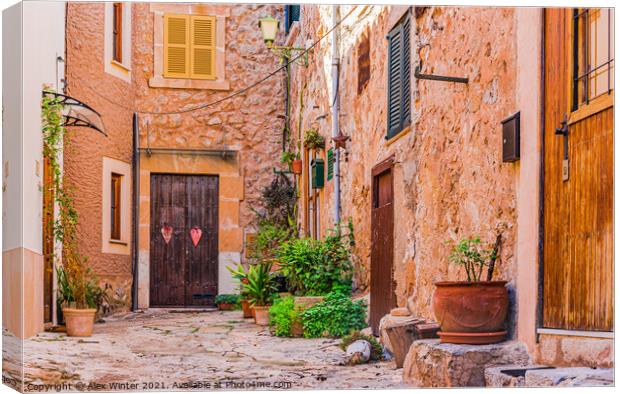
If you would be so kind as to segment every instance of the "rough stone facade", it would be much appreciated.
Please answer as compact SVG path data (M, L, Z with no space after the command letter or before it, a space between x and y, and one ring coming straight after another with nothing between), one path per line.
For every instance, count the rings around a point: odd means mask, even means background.
M141 262L148 263L149 175L152 168L166 172L181 173L214 173L220 175L220 260L230 257L231 261L241 261L245 231L252 231L253 207L257 206L260 190L272 180L272 167L279 165L284 111L283 73L279 73L246 93L198 111L161 115L156 113L183 110L219 100L247 86L279 67L278 59L265 46L256 21L266 15L281 16L283 7L275 5L232 5L131 3L131 64L127 65L131 77L124 79L106 72L105 48L105 5L101 3L69 3L67 11L67 70L68 94L83 100L101 113L109 137L76 129L64 157L66 179L77 186L75 204L80 214L79 240L82 253L87 256L101 281L110 284L126 308L131 300L132 267L130 254L102 253L102 165L104 156L130 164L132 155L132 114L139 113L139 147L230 151L235 158L235 169L229 170L230 159L183 160L180 155L140 155L144 166L140 175L141 193L139 243ZM166 12L222 16L225 21L225 77L229 85L210 90L188 82L187 88L153 87L150 81L156 71L154 57L158 55L155 40L162 27L156 25L156 18ZM148 306L148 265L140 268L141 282L147 285L139 296L147 300L140 306ZM174 156L169 167L156 167L167 160ZM125 209L122 214L131 217L131 209Z
M398 20L408 11L408 7L370 6L342 7L340 11L341 16L347 15L342 24L340 40L340 130L351 138L341 157L342 218L352 218L356 234L355 256L357 260L356 282L360 290L368 290L371 242L371 168L391 155L395 156L394 181L395 205L394 274L398 306L408 305L413 314L432 319L431 302L435 281L462 279L463 272L448 263L449 244L462 238L479 235L483 241L492 243L498 230L503 233L503 246L495 278L508 280L514 287L515 171L513 164L501 164L500 120L515 112L514 83L515 67L513 10L506 8L453 8L431 7L424 10L416 9L412 15L412 68L421 59L424 73L469 77L468 85L411 79L413 98L412 125L409 131L386 142L386 36ZM330 85L331 43L329 36L311 52L308 68L296 64L293 75L293 137L303 137L303 131L314 125L327 139L327 150L331 145ZM300 30L295 38L296 46L303 46L306 40L316 40L328 31L331 21L330 6L302 6ZM359 43L366 34L370 39L370 80L360 94L357 89ZM332 226L333 181L329 181L321 192L322 230Z

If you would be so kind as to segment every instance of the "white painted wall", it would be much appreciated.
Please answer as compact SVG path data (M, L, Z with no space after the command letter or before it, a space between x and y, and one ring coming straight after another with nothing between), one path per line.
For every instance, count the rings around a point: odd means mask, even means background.
M2 82L2 124L3 128L2 137L2 187L3 193L2 214L3 230L2 234L3 246L3 251L9 250L19 247L23 244L22 237L23 230L22 219L23 206L22 201L22 135L21 131L22 127L22 58L21 54L22 14L22 4L19 3L3 11Z

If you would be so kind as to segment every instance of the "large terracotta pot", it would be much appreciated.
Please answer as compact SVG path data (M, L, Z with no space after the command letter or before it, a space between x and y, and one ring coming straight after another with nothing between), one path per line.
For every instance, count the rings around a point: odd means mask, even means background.
M269 310L270 306L260 306L254 305L253 308L255 316L254 315L255 321L256 325L267 326L269 325Z
M293 173L293 174L300 175L302 172L303 166L302 164L302 160L293 160L291 164L291 169Z
M240 301L243 313L243 318L252 318L253 316L252 312L251 307L248 300L246 299L245 299L240 300Z
M85 309L63 308L63 313L66 326L67 335L75 337L88 337L92 335L95 317L97 310L95 309Z
M500 342L505 338L506 333L504 325L509 305L506 281L487 281L483 282L435 282L436 289L433 299L433 309L441 330L438 334L443 342L451 343L484 344Z

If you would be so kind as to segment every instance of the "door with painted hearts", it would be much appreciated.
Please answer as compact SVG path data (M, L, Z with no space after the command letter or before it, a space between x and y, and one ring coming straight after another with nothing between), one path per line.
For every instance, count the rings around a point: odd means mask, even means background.
M194 175L152 174L151 179L150 272L150 307L191 307L212 306L218 289L218 176Z

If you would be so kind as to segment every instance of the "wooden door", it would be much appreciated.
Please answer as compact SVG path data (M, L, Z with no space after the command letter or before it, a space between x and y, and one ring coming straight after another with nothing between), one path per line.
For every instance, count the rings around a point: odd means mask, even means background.
M374 334L378 335L379 324L382 317L390 312L392 308L396 307L396 298L394 292L393 272L394 228L393 183L392 171L393 159L388 159L375 167L372 172L373 182L371 221L371 264L370 287L370 307L369 320Z
M218 178L214 176L200 176L159 174L151 176L150 302L152 307L175 306L213 306L214 297L217 293L218 263ZM195 246L191 235L192 229L198 230L202 233ZM167 243L165 235L170 235Z
M44 157L43 163L43 221L42 225L43 257L44 261L43 290L44 322L49 323L53 321L53 302L54 254L54 193L53 176L50 161L47 157Z
M543 199L543 326L547 328L609 331L613 330L613 78L599 75L609 66L613 75L613 62L599 63L600 53L592 56L592 48L609 48L600 33L601 27L597 26L597 34L591 35L593 13L585 20L583 10L561 9L546 9L545 16L544 94ZM614 22L606 14L599 22ZM588 76L593 69L599 72ZM613 59L613 51L607 54Z

